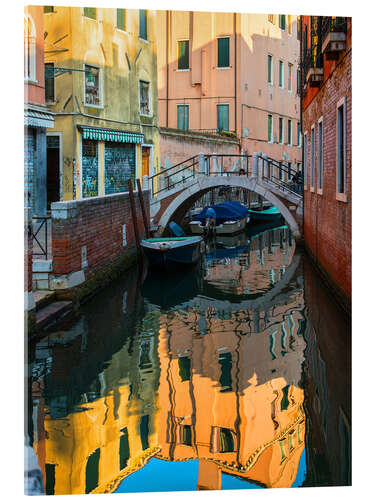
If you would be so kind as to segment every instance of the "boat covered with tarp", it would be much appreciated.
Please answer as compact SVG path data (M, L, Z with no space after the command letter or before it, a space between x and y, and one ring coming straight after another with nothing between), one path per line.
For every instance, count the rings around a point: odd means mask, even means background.
M205 207L198 215L194 216L192 220L189 224L190 229L193 234L204 234L207 229L207 220L211 218L210 213L212 209L215 211L216 219L215 217L216 225L209 228L218 234L233 234L244 230L249 219L248 208L237 201L228 201L222 203Z

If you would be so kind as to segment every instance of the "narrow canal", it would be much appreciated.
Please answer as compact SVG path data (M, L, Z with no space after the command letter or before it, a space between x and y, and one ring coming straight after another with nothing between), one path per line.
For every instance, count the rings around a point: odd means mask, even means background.
M205 256L197 267L181 273L149 272L143 281L131 270L81 308L79 317L57 328L29 348L27 434L41 465L47 494L115 493L176 490L262 488L346 485L351 483L351 338L350 322L336 305L304 254L297 249L287 226L259 227L246 233L207 244Z

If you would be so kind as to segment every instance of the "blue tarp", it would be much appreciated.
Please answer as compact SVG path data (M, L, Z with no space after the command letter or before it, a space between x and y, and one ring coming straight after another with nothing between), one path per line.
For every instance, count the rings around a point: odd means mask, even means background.
M216 223L221 224L226 221L240 220L247 216L248 212L248 209L240 203L235 201L230 201L211 206L215 210L216 216ZM204 222L208 217L207 212L210 207L205 207L200 214L196 215L193 219L195 221L199 221Z

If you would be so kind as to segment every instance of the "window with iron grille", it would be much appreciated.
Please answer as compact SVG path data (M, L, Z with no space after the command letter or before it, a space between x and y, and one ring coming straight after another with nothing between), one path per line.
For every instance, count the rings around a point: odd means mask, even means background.
M189 106L187 105L177 105L177 128L181 130L188 130L189 126Z
M45 101L48 102L54 102L55 100L55 81L53 75L53 73L54 63L45 63L45 69L48 69L49 69L51 73L47 71L45 71ZM51 74L52 76L49 75Z
M292 145L292 121L290 120L288 120L288 145Z
M90 7L84 7L84 16L92 19L96 20L96 8Z
M184 40L182 41L178 41L178 68L179 70L184 69L189 69L189 40Z
M100 89L100 69L93 66L85 65L85 104L88 105L101 106Z
M151 115L150 94L150 82L140 81L140 114L143 115Z
M285 30L286 23L285 21L285 17L287 16L283 15L279 15L279 27L283 30Z
M121 30L126 31L126 13L125 9L117 9L117 28Z
M147 11L145 10L139 10L139 38L146 40L147 40Z
M229 67L230 65L229 49L230 45L229 43L230 39L229 37L221 37L223 38L218 38L218 67Z

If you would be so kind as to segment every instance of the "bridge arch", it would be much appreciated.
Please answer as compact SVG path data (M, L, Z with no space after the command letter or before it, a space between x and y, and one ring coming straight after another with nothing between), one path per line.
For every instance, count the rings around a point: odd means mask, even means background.
M270 190L258 182L256 178L250 178L236 175L227 177L217 176L203 176L196 182L180 192L165 209L159 221L159 232L162 233L171 219L178 209L190 199L196 198L199 193L203 194L208 191L214 188L228 186L241 188L255 192L264 198L279 210L289 226L295 239L300 239L301 235L298 224L292 213L283 201Z

